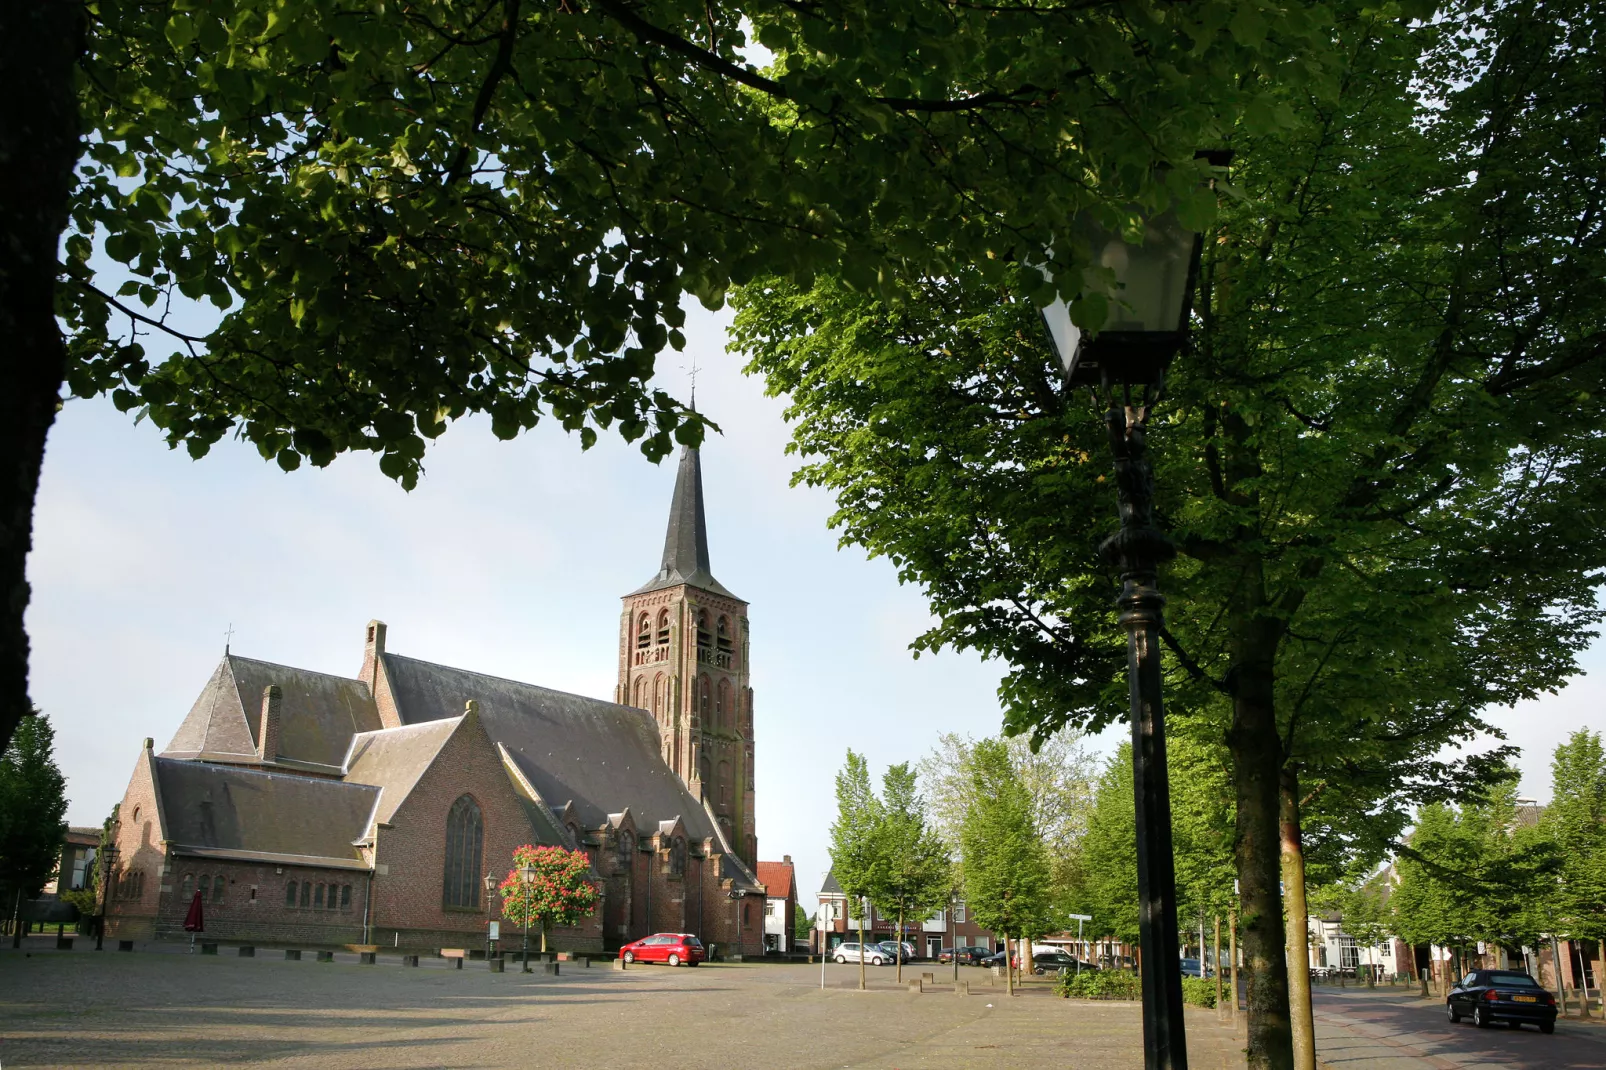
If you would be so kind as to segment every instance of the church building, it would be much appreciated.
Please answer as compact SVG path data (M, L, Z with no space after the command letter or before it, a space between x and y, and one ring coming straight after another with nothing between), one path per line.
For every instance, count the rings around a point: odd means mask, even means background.
M686 448L680 459L662 562L655 577L623 598L614 702L589 698L404 656L388 649L385 623L369 622L356 677L333 676L226 653L171 741L159 753L147 738L117 816L107 933L121 939L182 939L185 914L199 889L208 938L266 944L397 947L415 950L484 946L488 921L500 919L504 944L519 934L519 918L501 916L495 891L520 844L559 845L586 852L603 897L592 918L548 938L560 950L605 951L656 931L685 931L736 954L762 954L765 888L757 879L753 765L753 692L749 685L747 605L711 574L698 451Z

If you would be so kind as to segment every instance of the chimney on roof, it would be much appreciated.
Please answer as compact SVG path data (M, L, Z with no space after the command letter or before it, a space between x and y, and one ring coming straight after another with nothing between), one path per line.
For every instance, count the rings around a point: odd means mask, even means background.
M279 753L279 747L281 720L282 690L278 685L267 685L263 691L258 738L258 757L265 762L275 761Z
M366 629L364 654L360 678L369 688L371 693L375 693L377 688L377 675L380 656L385 652L386 626L384 622L376 619L369 621Z
M792 865L792 859L789 854L783 854L783 863L787 865Z

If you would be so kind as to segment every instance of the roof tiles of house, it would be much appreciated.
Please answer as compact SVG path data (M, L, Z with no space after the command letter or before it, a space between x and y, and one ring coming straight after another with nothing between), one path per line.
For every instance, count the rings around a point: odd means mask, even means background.
M237 766L159 757L153 761L164 826L163 835L179 853L266 859L365 868L355 842L363 837L381 789L376 786Z
M650 833L661 821L682 818L689 836L697 840L716 835L713 823L701 804L661 758L659 731L650 714L638 709L388 653L383 655L386 676L401 720L413 724L440 719L463 709L469 699L476 700L484 728L492 740L503 745L508 756L549 808L560 812L571 801L575 818L584 829L600 828L612 814L628 808L639 832Z
M840 897L845 895L844 890L834 876L834 872L828 871L820 890L820 894Z
M773 862L759 861L756 868L759 882L765 885L769 898L791 898L794 893L794 868L792 864L784 862Z
M279 685L281 692L279 754L266 756L338 769L356 733L382 728L372 695L361 681L226 654L163 753L178 758L254 759L257 751L262 695L268 685Z
M372 818L373 822L388 822L433 762L446 742L463 721L463 715L396 728L361 733L353 737L345 762L347 782L373 785L381 790Z

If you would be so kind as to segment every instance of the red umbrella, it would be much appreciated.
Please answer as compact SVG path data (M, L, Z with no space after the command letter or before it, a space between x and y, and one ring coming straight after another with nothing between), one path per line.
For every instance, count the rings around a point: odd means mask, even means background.
M202 900L202 892L197 889L189 907L184 923L184 930L192 933L204 931L204 926Z

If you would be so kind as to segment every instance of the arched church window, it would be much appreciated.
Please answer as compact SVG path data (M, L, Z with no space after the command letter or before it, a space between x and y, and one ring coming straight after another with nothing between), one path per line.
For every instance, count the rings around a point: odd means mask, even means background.
M225 893L225 879L222 875L218 875L213 878L211 900L215 905L223 901Z
M571 822L565 825L572 841L578 849L580 845L580 833L577 825Z
M297 905L298 889L298 881L292 880L286 884L285 902L285 906L293 908Z
M698 709L702 724L705 729L709 727L711 723L710 719L713 687L710 677L704 673L699 679L699 700Z
M445 864L443 880L443 906L450 907L479 909L483 838L482 812L472 796L464 794L454 802L447 816Z
M651 621L648 614L644 613L639 617L637 633L637 649L644 649L650 646L651 638Z
M656 715L662 713L667 705L666 698L666 682L663 674L659 674L654 680L652 712Z
M720 806L728 808L731 802L732 776L731 763L726 760L720 760L718 767L718 792L716 797Z
M712 790L713 786L711 776L711 767L709 757L705 754L699 759L699 773L702 786L702 791L706 794Z
M633 693L632 697L631 704L638 708L644 709L648 708L646 700L646 682L644 677L638 677L634 683Z
M193 895L194 887L194 876L186 873L181 880L181 901L187 907Z
M676 836L672 841L669 854L669 871L671 876L681 876L685 873L687 854L687 842L683 836Z
M659 614L657 627L656 642L659 646L669 643L670 627L670 616L667 609L662 609Z
M313 887L312 881L305 881L301 883L300 892L300 907L308 909L311 905L311 898Z

